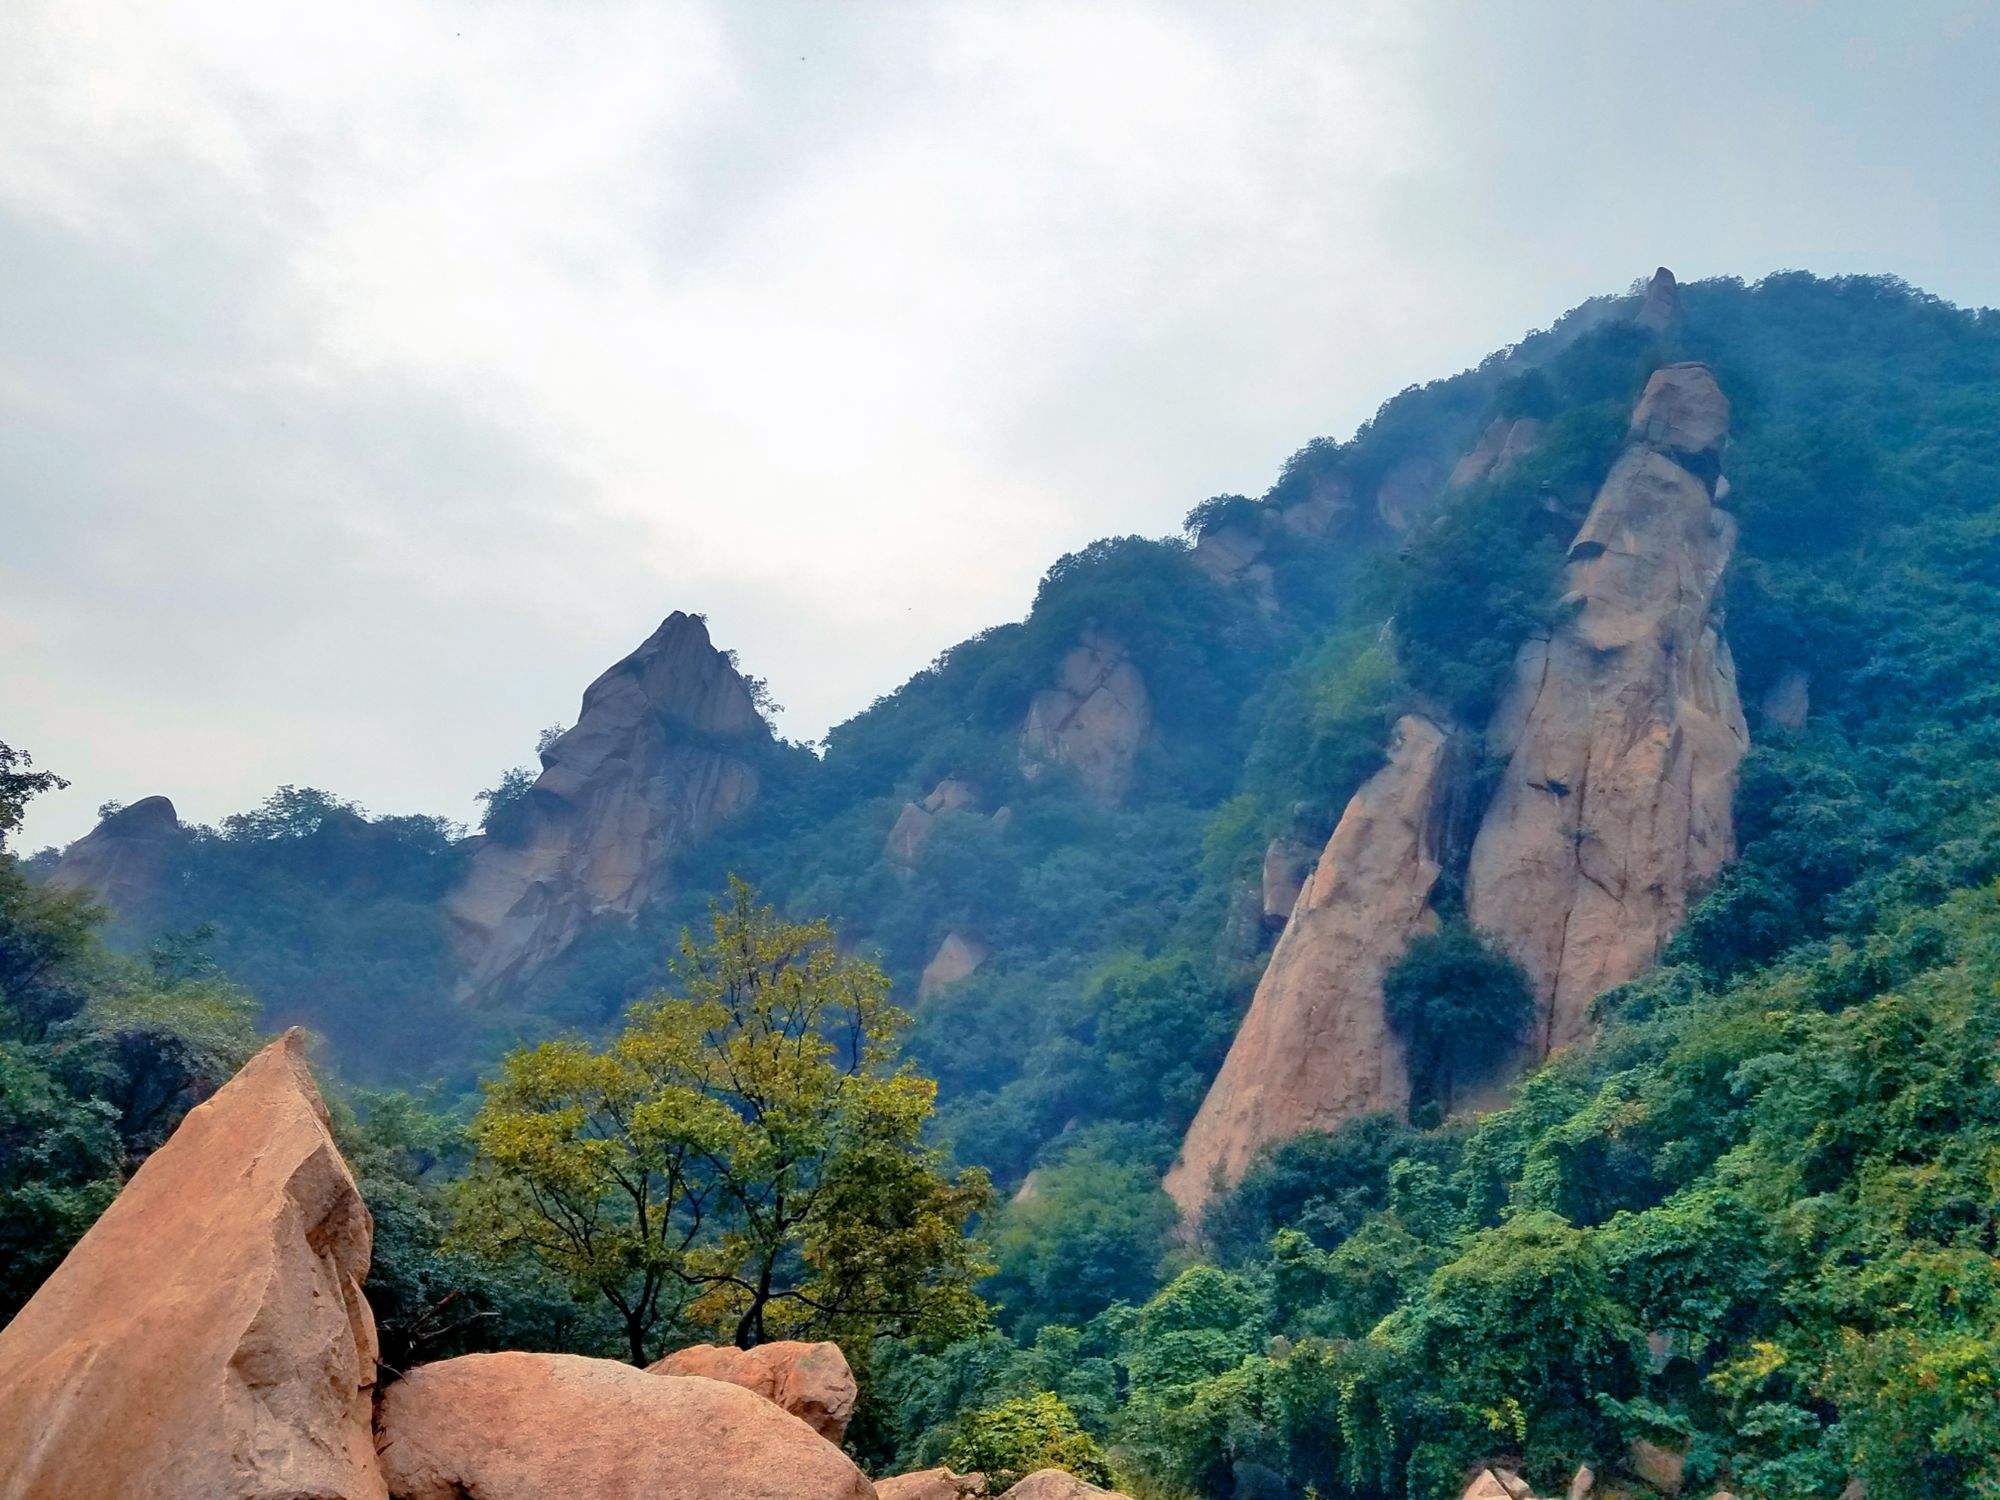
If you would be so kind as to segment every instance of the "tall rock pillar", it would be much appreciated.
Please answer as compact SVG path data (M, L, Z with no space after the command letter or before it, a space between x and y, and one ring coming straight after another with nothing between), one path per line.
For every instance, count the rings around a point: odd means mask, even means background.
M1604 989L1632 978L1652 962L1697 895L1735 852L1731 802L1748 737L1729 650L1718 629L1717 589L1735 540L1735 522L1712 503L1717 464L1729 430L1729 405L1706 366L1680 363L1655 372L1634 412L1626 442L1568 553L1563 621L1547 638L1525 645L1487 736L1489 752L1506 759L1505 771L1473 845L1467 882L1468 915L1526 968L1540 1004L1528 1058L1535 1062L1589 1034L1589 1003Z

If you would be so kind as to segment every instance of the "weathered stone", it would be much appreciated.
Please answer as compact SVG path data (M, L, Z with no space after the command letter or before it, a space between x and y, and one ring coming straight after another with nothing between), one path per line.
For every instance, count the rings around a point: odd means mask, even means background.
M719 1500L873 1500L874 1489L849 1458L805 1424L740 1386L696 1376L661 1377L617 1362L570 1355L514 1352L465 1356L419 1367L386 1391L378 1417L377 1440L382 1469L394 1500L543 1500Z
M1472 848L1467 885L1468 915L1525 967L1538 997L1529 1061L1584 1038L1595 995L1642 972L1734 851L1732 799L1747 736L1732 663L1716 619L1717 588L1734 543L1734 522L1712 506L1704 482L1651 442L1634 440L1617 459L1569 553L1565 619L1548 638L1525 645L1485 740L1507 765ZM1704 372L1675 376L1678 390L1713 384Z
M1810 674L1802 668L1790 668L1781 673L1763 695L1760 706L1765 721L1775 727L1794 733L1805 728L1810 712Z
M1427 455L1416 455L1400 461L1389 469L1378 484L1375 500L1378 517L1393 531L1405 531L1429 513L1440 492L1445 476L1438 461Z
M1044 1469L1028 1475L1004 1492L1003 1500L1130 1500L1122 1492L1106 1491L1060 1469Z
M1666 334L1677 322L1680 315L1680 301L1677 283L1671 270L1663 266L1656 269L1646 288L1633 320L1638 326L1656 334Z
M889 862L907 871L916 865L933 829L933 816L924 807L912 802L905 804L885 840L884 855Z
M372 1220L328 1131L326 1111L305 1064L303 1032L294 1030L264 1049L212 1098L192 1110L0 1335L0 1495L10 1500L103 1500L124 1495L160 1500L365 1500L385 1494L369 1431L376 1348L372 1317L360 1289L369 1264Z
M1262 862L1261 875L1262 920L1267 930L1278 931L1285 926L1315 862L1315 850L1298 839L1282 836L1268 843Z
M976 785L961 779L949 777L940 780L922 802L924 810L933 814L962 811L976 811L980 804L980 795Z
M1634 1438L1628 1443L1627 1464L1633 1474L1655 1489L1668 1496L1678 1494L1684 1482L1686 1453L1669 1450L1644 1438Z
M1246 569L1263 555L1266 544L1260 528L1246 525L1227 525L1203 532L1189 555L1194 565L1218 583L1231 584L1240 581Z
M1595 1489L1595 1471L1589 1465L1580 1465L1573 1476L1566 1492L1566 1500L1589 1500Z
M1382 993L1382 978L1414 933L1435 922L1428 901L1436 879L1455 767L1453 733L1429 718L1411 714L1398 723L1388 761L1352 798L1294 909L1221 1070L1193 1123L1165 1186L1190 1221L1196 1218L1216 1188L1236 1183L1260 1146L1369 1112L1407 1107L1409 1086L1401 1044L1388 1027Z
M929 999L941 990L968 978L982 966L989 954L986 945L971 935L954 929L947 934L920 976L917 999L920 1003Z
M1530 1488L1518 1475L1509 1470L1487 1466L1474 1474L1461 1496L1461 1500L1527 1500L1531 1493Z
M1120 801L1129 787L1139 751L1152 725L1150 698L1144 682L1124 645L1099 630L1089 629L1063 659L1057 685L1034 695L1020 734L1022 772L1032 780L1052 766L1070 770L1088 794L1106 804Z
M1495 418L1484 430L1477 444L1454 467L1447 481L1447 489L1458 490L1482 481L1503 477L1539 440L1543 427L1541 420L1531 417Z
M665 895L672 857L752 802L759 788L756 755L771 738L748 685L727 656L712 647L702 618L675 611L639 649L600 676L584 694L577 724L543 752L543 770L517 811L513 830L476 839L466 877L446 902L470 997L483 1000L506 992L567 949L593 919L630 918Z
M89 894L119 918L145 914L161 896L173 857L187 839L172 802L164 796L150 796L107 815L88 834L65 848L49 877L50 885Z
M1645 444L1665 455L1699 466L1711 465L1726 441L1730 428L1730 405L1706 366L1698 363L1665 365L1653 373L1633 413L1628 432L1628 441Z
M977 1473L960 1475L945 1466L877 1480L875 1486L876 1500L965 1500L987 1494L985 1475Z
M648 1368L652 1374L701 1376L749 1389L802 1420L831 1443L841 1444L857 1400L857 1383L841 1350L832 1342L786 1341L773 1341L745 1351L733 1346L697 1345L673 1352Z

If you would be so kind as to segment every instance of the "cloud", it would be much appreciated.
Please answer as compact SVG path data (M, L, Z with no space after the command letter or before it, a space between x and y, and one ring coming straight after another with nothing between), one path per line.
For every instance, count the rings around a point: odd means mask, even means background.
M1260 487L1307 437L1347 430L1402 384L1444 373L1665 257L1694 273L1786 264L1800 232L1891 268L1947 231L1990 226L1994 195L1929 148L1978 122L1942 105L1901 149L1926 170L1886 188L1896 129L1841 73L1862 64L1914 99L1928 70L1973 67L1991 26L1947 6L1901 27L1829 17L1799 79L1765 79L1760 62L1804 24L1687 6L1666 21L1558 6L1085 4L359 3L333 8L25 0L0 13L0 592L0 733L77 783L33 814L28 842L74 837L98 800L164 791L210 820L286 781L318 783L384 809L458 812L669 609L700 609L814 735L960 638L1020 612L1059 552L1116 531L1166 532L1207 493ZM1833 137L1899 215L1871 218L1812 154Z

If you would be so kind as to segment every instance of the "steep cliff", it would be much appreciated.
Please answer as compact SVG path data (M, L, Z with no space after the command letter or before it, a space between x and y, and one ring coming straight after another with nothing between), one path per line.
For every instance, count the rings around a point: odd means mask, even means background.
M1440 874L1454 785L1459 735L1429 718L1412 714L1399 721L1387 763L1351 799L1293 910L1219 1075L1206 1097L1164 1185L1186 1216L1195 1217L1218 1186L1234 1185L1261 1146L1365 1113L1404 1108L1410 1091L1401 1048L1387 1026L1382 994L1382 978L1413 934L1434 920L1429 899Z
M1525 967L1542 1006L1529 1053L1538 1059L1587 1035L1589 1002L1603 989L1633 977L1652 961L1698 894L1734 852L1731 800L1748 737L1729 650L1718 629L1717 588L1734 544L1735 522L1712 503L1713 478L1729 425L1729 405L1706 367L1684 363L1657 370L1633 414L1627 440L1568 553L1562 623L1546 639L1528 642L1487 735L1487 749L1507 762L1472 849L1467 885L1468 915Z
M668 894L672 857L754 801L759 789L757 753L771 739L749 687L727 656L713 647L701 617L675 612L637 650L600 676L585 692L577 723L543 752L543 769L508 828L476 839L468 873L446 902L469 995L484 999L505 992L531 971L562 954L593 918L632 916Z

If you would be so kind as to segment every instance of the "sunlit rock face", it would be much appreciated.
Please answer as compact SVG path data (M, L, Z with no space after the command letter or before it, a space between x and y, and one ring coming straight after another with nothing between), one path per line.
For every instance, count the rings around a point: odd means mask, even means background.
M1413 934L1435 922L1429 900L1439 874L1458 762L1458 736L1434 719L1412 714L1398 722L1388 762L1352 797L1295 905L1219 1075L1196 1116L1165 1186L1188 1218L1195 1218L1217 1189L1235 1185L1261 1146L1363 1114L1408 1107L1409 1083L1401 1044L1387 1027L1382 980Z
M758 754L771 740L749 686L725 654L714 648L701 618L676 611L639 648L596 680L584 694L577 724L544 751L542 772L505 830L477 839L467 875L446 903L469 997L482 1000L504 994L567 949L591 921L608 916L630 917L668 894L672 857L754 801L759 789Z
M1687 910L1735 851L1731 805L1747 733L1730 654L1718 628L1717 589L1736 537L1733 520L1713 503L1712 476L1728 431L1728 403L1704 366L1674 365L1656 371L1634 413L1627 441L1569 550L1562 622L1547 639L1528 642L1487 734L1488 750L1507 762L1472 849L1467 881L1468 914L1526 968L1541 1004L1528 1055L1536 1060L1587 1035L1589 1002L1603 989L1634 977L1652 962Z
M377 1500L386 1493L374 1457L370 1418L377 1352L373 1320L361 1289L369 1264L373 1222L328 1130L327 1113L304 1062L304 1033L295 1030L266 1048L177 1127L0 1336L0 1495L36 1500L105 1500L116 1495L176 1500L291 1500L306 1496Z

